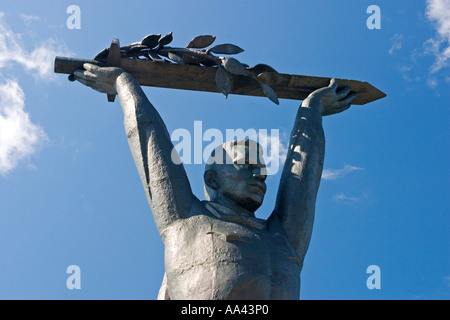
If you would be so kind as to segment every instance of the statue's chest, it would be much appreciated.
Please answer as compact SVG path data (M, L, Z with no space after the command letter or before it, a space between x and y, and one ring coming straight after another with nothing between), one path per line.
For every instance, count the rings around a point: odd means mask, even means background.
M255 298L275 298L266 296L275 289L275 291L286 292L287 287L294 286L288 289L289 294L295 292L300 272L299 261L294 251L286 239L283 232L270 232L266 229L260 229L247 226L206 216L196 216L185 220L167 233L165 238L166 252L166 266L173 271L173 275L201 275L198 281L211 280L210 287L216 287L218 292L227 292L227 296L243 292L237 288L244 287L253 287L253 292L262 292L265 296L259 296Z
M254 264L255 269L263 269L268 275L273 272L273 269L282 267L282 260L296 261L296 254L288 242L284 234L280 232L270 232L266 229L260 229L225 221L215 220L211 225L211 229L205 233L210 239L216 259L225 260L231 259L235 261L241 261L245 264Z

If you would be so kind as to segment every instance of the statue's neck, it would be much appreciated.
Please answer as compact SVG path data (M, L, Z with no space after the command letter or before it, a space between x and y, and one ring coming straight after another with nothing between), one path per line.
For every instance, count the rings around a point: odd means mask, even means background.
M254 218L255 214L247 209L243 208L232 201L228 199L224 198L219 198L212 201L211 200L212 203L217 204L221 211L223 211L228 215L233 215L245 217L249 217Z
M253 213L249 211L242 208L238 211L216 201L204 201L206 209L210 211L213 215L220 219L225 221L229 221L237 223L259 229L267 229L267 224L265 220L256 218Z

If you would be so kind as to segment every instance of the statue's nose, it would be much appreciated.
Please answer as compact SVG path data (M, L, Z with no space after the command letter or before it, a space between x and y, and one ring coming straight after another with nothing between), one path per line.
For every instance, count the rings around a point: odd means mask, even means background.
M266 179L265 168L262 168L256 167L254 168L253 169L253 178L254 178L262 182L264 182Z

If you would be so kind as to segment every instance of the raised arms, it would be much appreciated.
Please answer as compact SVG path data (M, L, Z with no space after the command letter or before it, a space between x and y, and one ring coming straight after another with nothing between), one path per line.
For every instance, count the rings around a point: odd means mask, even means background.
M139 85L133 77L119 68L102 68L89 64L85 64L86 71L75 71L75 77L82 83L100 92L114 94L118 94L124 115L124 123L129 145L157 226L160 232L177 219L187 217L190 208L195 197L192 193L188 179L182 164L177 165L171 159L173 147L169 134L159 114L149 101Z
M316 197L321 178L325 148L325 139L322 124L322 116L330 115L341 112L349 108L351 103L356 96L355 94L349 94L351 89L345 88L337 92L338 83L332 78L329 86L315 91L304 100L298 111L290 138L289 150L282 174L275 207L270 219L278 219L287 234L288 238L302 261L308 248L311 236L314 218Z

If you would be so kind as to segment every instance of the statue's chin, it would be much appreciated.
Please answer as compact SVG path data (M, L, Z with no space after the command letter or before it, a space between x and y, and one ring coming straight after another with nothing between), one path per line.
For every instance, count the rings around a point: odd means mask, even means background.
M259 199L255 199L255 197L251 197L253 198L248 198L244 199L241 203L241 207L253 213L262 205L263 199L264 198Z
M237 206L250 212L254 213L262 204L264 197L264 193L249 192L251 193L237 195L235 194L222 194L223 198L226 198L228 203L233 203ZM217 202L221 202L216 196L212 201Z

